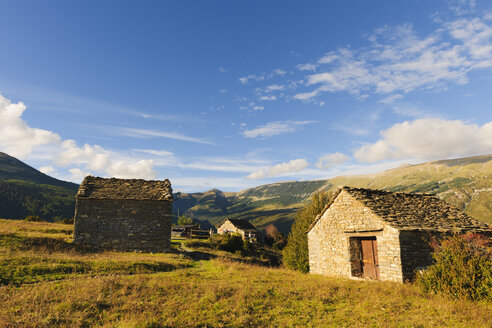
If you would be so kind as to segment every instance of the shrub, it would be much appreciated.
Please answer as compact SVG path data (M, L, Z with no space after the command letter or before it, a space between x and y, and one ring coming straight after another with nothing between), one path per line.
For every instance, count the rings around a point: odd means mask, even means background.
M64 224L74 224L74 219L73 217L69 219L61 217L58 217L54 218L54 220L55 223Z
M192 218L190 216L184 215L182 215L178 218L177 223L179 225L192 225L194 223Z
M209 238L208 242L213 248L222 250L234 253L238 251L243 251L243 245L244 245L242 236L239 234L215 234Z
M24 220L24 221L33 222L39 222L43 221L39 216L29 215L31 216L27 216Z
M265 242L267 245L272 247L277 250L281 250L285 247L286 243L286 239L284 235L279 231L275 225L271 224L265 228Z
M460 236L454 236L443 239L440 243L434 242L433 246L435 250L433 254L434 264L417 276L416 284L425 292L446 294L456 299L460 298L464 298L472 300L492 300L492 239L475 234L467 234Z
M317 215L321 213L321 212L333 196L327 192L316 192L313 195L309 203L303 208L298 211L287 240L287 244L283 251L284 265L289 268L303 272L309 272L308 246L307 241L307 231Z

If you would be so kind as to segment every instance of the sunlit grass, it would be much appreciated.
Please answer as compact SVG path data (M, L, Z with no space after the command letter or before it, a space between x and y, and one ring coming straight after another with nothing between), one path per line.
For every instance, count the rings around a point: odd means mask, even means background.
M247 259L235 254L210 250L193 241L185 243L200 253L210 252L211 260L195 261L183 258L176 254L121 253L115 252L92 253L80 251L63 238L48 237L58 234L40 230L47 229L67 229L62 227L34 223L2 223L0 225L0 269L9 272L24 268L19 281L11 281L0 287L0 327L347 327L489 327L492 320L492 304L484 302L454 301L443 297L426 295L410 284L358 281L303 274L289 270L245 263ZM18 224L25 230L11 230ZM50 267L58 269L48 272L42 271ZM73 267L82 271L72 272Z

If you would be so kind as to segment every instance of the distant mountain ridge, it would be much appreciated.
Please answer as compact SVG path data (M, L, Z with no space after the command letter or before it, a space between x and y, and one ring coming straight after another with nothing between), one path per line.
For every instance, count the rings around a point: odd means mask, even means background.
M430 193L463 210L468 214L483 222L492 223L492 155L484 155L464 158L434 161L415 165L405 165L378 173L362 175L342 176L324 180L279 182L255 187L236 192L223 192L217 189L196 193L183 193L174 201L173 208L174 217L188 213L198 220L207 220L216 226L220 225L226 218L243 218L251 221L256 227L263 228L272 222L283 232L288 232L297 211L316 191L332 191L343 185L392 191ZM60 217L69 218L73 216L75 205L75 195L79 185L53 178L6 154L0 152L0 218L23 218L28 215L38 215L47 220L52 220Z
M280 182L251 188L235 193L224 194L216 189L207 192L182 194L182 198L174 202L174 210L183 213L189 213L198 218L206 219L218 226L226 217L247 219L260 228L272 223L278 226L281 231L288 232L296 212L311 196L315 191L331 191L345 185L355 187L414 193L416 192L433 194L464 211L468 214L483 222L492 223L492 154L464 158L434 161L415 165L405 165L378 173L374 174L347 176L341 176L324 180Z

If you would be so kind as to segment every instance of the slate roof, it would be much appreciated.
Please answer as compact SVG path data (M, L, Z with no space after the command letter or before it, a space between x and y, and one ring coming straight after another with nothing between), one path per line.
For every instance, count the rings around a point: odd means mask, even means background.
M80 186L76 198L79 199L110 199L115 200L119 199L130 200L166 200L171 201L173 200L171 184L168 178L162 181L154 180L133 179L103 178L91 176L87 176Z
M390 225L400 230L423 230L448 231L492 231L491 227L472 218L463 212L440 199L434 196L425 194L415 194L356 188L344 187L339 191L344 190L371 210L383 220ZM322 215L319 215L313 223L309 230L315 225ZM328 209L331 203L323 210L322 214Z
M228 220L237 228L243 230L257 230L250 222L244 219L226 219Z

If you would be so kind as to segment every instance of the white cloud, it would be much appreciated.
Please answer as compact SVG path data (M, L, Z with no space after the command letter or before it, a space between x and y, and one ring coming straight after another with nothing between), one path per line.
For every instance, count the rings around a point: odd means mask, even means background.
M40 167L39 170L41 172L48 175L55 172L57 170L52 166L42 166L44 167Z
M356 95L372 93L385 95L395 93L407 93L416 89L425 89L444 88L451 84L464 84L468 82L468 74L472 71L492 67L492 22L485 17L469 19L463 18L445 23L431 34L422 37L418 36L411 25L404 25L391 28L386 26L375 31L369 38L370 46L358 49L347 47L330 52L318 60L318 73L306 76L308 86L317 86L314 90L299 93L293 97L300 100L308 100L324 92L339 92L344 91ZM396 98L387 97L388 102Z
M86 176L90 175L90 172L86 171L82 171L81 169L77 168L72 168L74 169L69 169L69 171L71 175L71 179L72 179L75 181L82 181Z
M26 106L21 102L13 103L8 99L0 95L0 150L1 150L15 157L21 158L25 158L32 152L35 147L56 143L59 143L61 139L59 135L50 131L36 128L29 127L22 118L22 115L26 108Z
M227 69L223 67L220 67L218 68L219 72L223 73L227 72Z
M316 65L308 63L309 64L301 64L297 65L297 68L302 71L315 71L317 67Z
M254 106L252 109L256 111L260 111L264 110L264 106Z
M273 70L271 74L267 77L270 78L271 78L277 75L279 76L283 76L287 73L286 72L285 70L278 69L274 69L276 70Z
M343 153L337 152L333 153L327 154L319 158L317 164L316 162L316 167L320 169L327 169L333 167L333 166L342 164L346 162L351 158Z
M385 104L391 104L395 102L397 100L403 98L403 95L399 94L395 94L384 98L377 102Z
M274 121L276 122L271 122L259 127L250 130L246 130L242 132L243 136L247 138L268 137L274 136L287 133L294 132L303 125L310 124L314 123L314 121Z
M413 159L424 160L428 160L468 156L487 153L492 153L492 121L481 126L474 124L469 124L463 121L457 120L446 120L434 118L425 118L412 121L407 121L394 125L388 129L381 132L381 139L372 144L365 145L354 152L354 157L361 162L376 162L386 160Z
M248 78L246 77L242 77L238 79L239 82L243 84L247 84L248 82Z
M263 101L273 101L277 100L277 97L275 95L271 95L269 96L264 96L260 97L260 100Z
M282 175L286 175L304 170L310 164L304 159L297 159L282 163L272 166L259 169L253 172L245 178L255 180L269 177L273 177Z
M243 84L247 84L250 80L259 81L263 81L265 78L264 74L256 75L250 74L250 75L243 77L239 78L238 81Z
M205 139L187 136L176 132L165 132L146 129L126 128L120 128L115 130L116 132L126 136L137 137L141 138L148 137L159 137L178 140L186 141L203 144L207 144L212 145L213 143Z
M154 164L152 160L137 160L123 156L117 153L108 151L97 145L86 144L82 147L78 146L74 140L64 140L57 134L51 131L29 127L21 116L27 107L22 103L12 104L9 100L0 95L0 135L0 149L15 157L25 158L33 153L44 153L45 147L49 147L55 159L56 164L64 166L84 166L84 171L78 167L69 169L72 176L78 178L90 171L103 173L107 175L124 178L140 177L145 178L156 178L156 173L153 169ZM52 173L56 170L51 166L44 166L39 169L46 173Z
M266 87L265 92L280 91L284 90L284 86L283 85L273 84L274 85L270 85Z
M225 89L220 89L219 92L223 94L226 94L227 92L227 90Z
M112 152L108 151L97 145L92 145L86 144L82 147L78 147L74 140L66 140L61 143L63 151L59 153L56 160L57 164L64 166L76 165L85 167L85 169L94 172L103 172L107 175L122 178L136 178L153 179L157 177L157 172L153 170L154 164L154 160L140 160L136 161L128 158L121 158L122 156Z
M133 149L133 151L145 153L157 156L166 157L173 157L174 155L174 153L164 150L143 149Z

